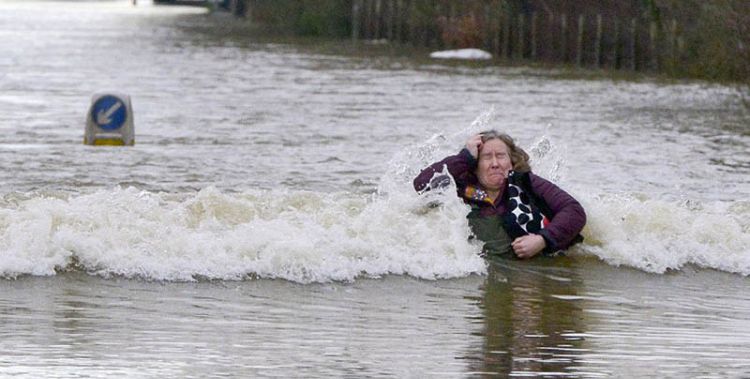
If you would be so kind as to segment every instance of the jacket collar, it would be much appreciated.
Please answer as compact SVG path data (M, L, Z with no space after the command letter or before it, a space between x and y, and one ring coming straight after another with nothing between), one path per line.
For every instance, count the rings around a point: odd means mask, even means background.
M478 185L468 184L464 191L463 196L466 200L482 203L486 203L491 205L495 205L494 204L490 197L488 193Z

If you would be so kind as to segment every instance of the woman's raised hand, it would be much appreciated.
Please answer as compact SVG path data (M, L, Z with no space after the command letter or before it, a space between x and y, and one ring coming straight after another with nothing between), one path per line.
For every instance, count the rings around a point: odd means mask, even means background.
M481 137L480 133L469 138L466 143L466 148L469 152L475 159L478 158L479 152L480 147L481 149L482 141L482 135Z

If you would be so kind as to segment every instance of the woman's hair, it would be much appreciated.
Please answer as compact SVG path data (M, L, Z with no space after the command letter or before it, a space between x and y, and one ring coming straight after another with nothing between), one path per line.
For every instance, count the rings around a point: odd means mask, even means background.
M519 172L528 172L532 170L529 164L529 156L523 149L516 145L513 139L507 134L498 132L495 130L488 130L480 133L482 143L495 139L499 139L508 147L512 164L513 164L513 170Z

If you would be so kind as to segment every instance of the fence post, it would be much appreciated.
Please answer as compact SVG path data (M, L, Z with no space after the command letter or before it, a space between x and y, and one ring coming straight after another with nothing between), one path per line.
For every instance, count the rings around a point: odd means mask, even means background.
M355 42L360 35L361 3L362 0L353 0L352 5L352 41Z
M614 69L618 69L620 66L619 48L620 38L620 32L619 28L620 28L619 18L615 18L614 21L613 54L613 60L612 65Z
M671 34L669 43L670 55L671 65L671 69L674 70L677 66L677 20L672 18L670 32Z
M602 18L601 14L597 14L596 21L597 21L596 38L596 44L595 48L596 56L596 62L595 67L600 69L601 63L601 54L602 32Z
M250 0L243 0L242 11L243 9L243 16L252 22L252 17L253 5L252 5Z
M374 40L378 40L382 37L381 33L382 7L382 0L375 0L374 8L374 29L375 27L373 38Z
M561 19L561 52L562 62L566 62L567 60L567 14L562 14Z
M658 70L659 66L658 51L657 47L658 33L658 29L656 21L651 21L649 29L650 39L651 68L654 70Z
M489 32L491 33L491 37L492 49L495 56L500 56L501 52L500 47L500 34L499 29L500 23L500 19L497 12L493 12L494 9L488 5L487 8L487 18L489 26Z
M406 23L403 25L406 30L406 40L411 42L412 46L416 46L416 38L414 38L414 4L412 4L412 0L406 0L406 10L404 13L406 16Z
M395 15L396 19L395 24L395 33L396 39L400 42L403 40L402 27L404 21L403 18L403 0L396 0L395 9Z
M685 50L685 43L683 35L681 33L677 33L679 34L676 34L676 64L678 64L682 62L683 58L683 54Z
M370 16L371 12L371 8L370 4L372 0L361 0L361 10L362 14L361 19L362 24L361 29L362 29L361 38L365 40L370 39L370 31L371 33L370 27L371 21L370 23L371 18Z
M427 31L426 46L431 48L444 49L444 42L441 36L433 32L437 29L436 23L434 18L427 24ZM440 16L444 16L447 19L449 19L448 15L442 11L440 1L429 1L432 7L431 11L435 17L440 18Z
M524 58L524 40L525 18L523 13L520 13L518 21L518 41L517 58L521 60Z
M537 57L537 16L536 12L532 12L531 17L531 59L536 61Z
M630 51L631 63L630 67L634 72L637 68L636 43L637 39L637 18L632 18L630 28L631 30Z
M386 25L386 37L388 41L392 41L394 33L394 18L395 14L393 8L395 0L386 0L385 7L386 11L384 17Z
M503 59L508 60L510 56L510 18L506 10L503 15L502 20L503 18Z
M542 46L549 44L550 47L545 55L549 59L554 60L556 50L557 46L557 42L554 36L556 33L556 25L555 15L550 12L548 19L548 23L545 29L545 42Z
M363 36L365 40L370 40L374 38L373 35L374 26L373 23L373 10L374 0L364 0L364 10L365 14L364 21L364 36Z
M580 14L578 20L578 27L577 46L577 50L576 63L579 68L582 64L583 48L583 41L584 25L585 19L583 14Z
M495 40L493 31L494 29L494 24L491 12L491 8L489 4L485 4L483 8L483 12L482 19L484 20L482 28L482 32L484 36L483 40L483 44L486 49L491 52L495 55L494 49L495 47Z

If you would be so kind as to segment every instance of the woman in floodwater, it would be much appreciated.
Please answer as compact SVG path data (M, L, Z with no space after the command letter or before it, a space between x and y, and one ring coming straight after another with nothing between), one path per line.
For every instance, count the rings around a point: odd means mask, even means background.
M573 244L582 241L580 233L586 221L585 212L578 201L554 184L532 173L528 162L529 156L525 151L516 145L510 136L491 130L470 137L464 148L456 155L450 156L427 167L414 180L414 186L417 191L423 192L443 185L448 182L441 174L445 166L455 181L459 196L472 208L467 217L473 234L484 243L483 252L484 256L515 256L522 259L534 257L541 253L548 256L556 255Z

